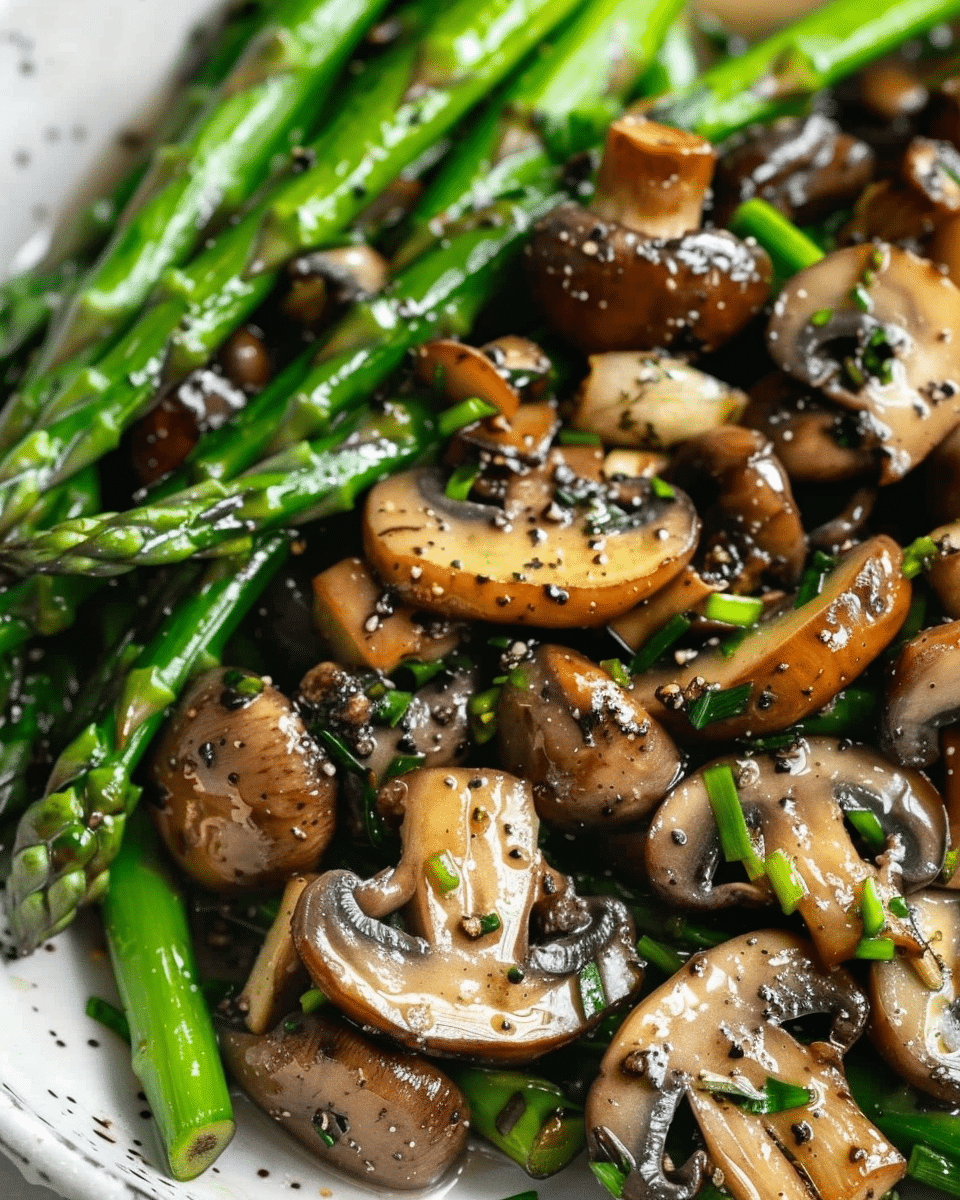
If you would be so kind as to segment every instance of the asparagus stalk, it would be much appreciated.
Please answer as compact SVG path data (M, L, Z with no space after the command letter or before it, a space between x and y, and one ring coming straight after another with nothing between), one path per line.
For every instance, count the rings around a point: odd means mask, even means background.
M119 704L81 732L58 757L45 796L28 807L18 827L8 891L12 931L20 951L26 954L72 920L79 907L101 898L106 888L109 866L116 855L127 816L136 803L140 791L130 778L162 721L165 711L205 653L215 656L285 557L286 539L275 535L261 544L239 570L231 559L213 565L195 592L167 617L124 676Z
M716 142L751 123L767 121L786 112L796 111L814 92L831 85L902 43L960 15L960 0L878 0L866 8L860 0L832 0L735 58L725 59L680 92L665 97L648 113L653 119L697 132Z
M436 447L435 427L422 403L389 401L380 412L375 412L328 437L296 444L230 484L211 479L156 504L124 512L66 522L51 531L36 534L26 546L4 548L2 562L27 571L105 575L122 573L136 566L173 564L196 555L219 556L247 548L254 534L350 509L360 492L387 474L402 468Z
M411 261L439 235L441 226L540 179L552 163L558 163L594 145L618 113L641 73L651 64L668 29L680 8L683 0L594 0L576 13L557 35L553 44L513 81L467 133L410 215L408 236L394 260L394 266Z
M825 255L818 245L769 203L761 199L751 199L739 205L732 215L729 228L740 237L753 237L770 255L779 278L784 279L821 260Z
M230 1098L215 1034L199 983L192 949L186 904L162 857L155 832L144 812L135 813L110 874L110 885L101 907L112 965L129 1027L133 1069L143 1088L162 1139L173 1177L179 1180L191 1180L210 1166L230 1141L235 1129Z

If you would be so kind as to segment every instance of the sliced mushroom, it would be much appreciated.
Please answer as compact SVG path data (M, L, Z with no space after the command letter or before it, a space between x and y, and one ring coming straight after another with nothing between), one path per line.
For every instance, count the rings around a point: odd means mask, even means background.
M319 250L296 258L288 269L290 287L281 305L285 314L301 324L316 327L328 321L338 307L380 292L390 277L389 264L379 253L365 243Z
M925 630L910 640L899 653L890 674L880 724L881 745L886 753L896 761L908 766L922 768L931 765L939 756L938 732L941 727L953 723L960 715L960 620Z
M223 892L281 886L290 874L315 869L334 829L336 783L326 759L286 697L254 673L231 669L217 669L201 676L182 701L156 748L153 772L159 792L154 818L170 853L185 873L212 891Z
M530 784L500 772L483 769L416 770L392 782L380 791L380 807L401 817L402 858L399 864L364 882L346 870L329 871L304 892L293 923L299 951L318 987L348 1016L411 1047L442 1054L462 1054L492 1061L526 1061L574 1039L635 992L643 976L633 947L633 927L624 905L608 898L578 899L569 880L548 867L537 846L538 825ZM385 919L397 911L403 916L403 931Z
M910 920L897 912L896 897L932 882L940 873L946 848L946 820L940 795L922 774L893 767L873 749L810 737L788 752L746 758L726 757L708 765L730 767L747 825L754 835L759 860L778 850L788 859L803 892L795 905L824 963L833 966L853 956L865 930L859 907L867 879L872 879L886 912L884 935L914 956L925 952L925 944ZM763 905L777 902L766 874L755 880L714 881L723 860L719 833L708 796L703 767L677 786L663 802L651 822L645 849L645 864L654 891L678 906L712 910L736 904ZM846 812L863 809L875 816L888 840L876 864L863 858L844 822Z
M938 548L938 555L930 564L927 570L927 580L936 594L943 612L952 619L960 619L960 520L933 529L929 536Z
M867 1001L846 972L818 970L806 942L782 931L766 930L736 938L691 958L684 969L638 1005L616 1033L587 1099L586 1120L591 1160L613 1162L625 1175L623 1200L693 1200L709 1166L722 1177L724 1189L737 1200L808 1200L812 1197L870 1200L890 1189L905 1172L905 1161L855 1105L842 1072L841 1055L860 1033L867 1015ZM681 1168L672 1169L664 1146L674 1115L685 1097L703 1136L706 1151L696 1151ZM808 1102L779 1111L752 1114L737 1096L764 1096L769 1078L807 1090ZM802 1046L782 1026L790 1020L819 1013L833 1017L829 1039Z
M680 572L694 551L698 524L691 503L678 489L672 498L657 497L647 481L636 481L627 508L616 505L624 485L578 479L567 464L555 458L545 468L509 480L503 508L452 499L445 494L443 473L432 469L410 470L382 482L370 492L364 512L364 542L367 558L379 575L407 602L448 616L556 627L596 626L622 613Z
M526 467L540 467L546 460L560 424L556 403L549 401L520 405L510 422L499 416L485 419L460 429L452 440L447 462L456 463L470 457L479 459L484 479L492 470L504 475L521 471Z
M936 211L921 192L895 179L885 178L867 185L854 207L852 218L841 231L838 239L843 245L879 241L918 251L934 232L940 220Z
M333 658L347 666L367 667L389 674L406 659L434 661L445 657L457 647L463 634L463 627L432 615L420 614L413 607L401 603L384 588L361 559L348 557L313 578L314 622L329 648Z
M616 637L626 644L629 649L636 651L652 636L675 616L698 610L710 595L721 589L720 585L704 580L693 567L688 566L661 589L622 616L610 622L609 627Z
M960 520L960 429L955 429L935 448L926 463L926 503L935 522L945 523Z
M849 550L861 538L877 501L877 489L873 487L863 487L856 489L838 513L810 532L808 541L811 548L831 556L837 556Z
M419 346L414 353L414 370L418 379L439 390L447 402L454 404L473 397L479 398L493 405L508 420L513 417L520 403L520 393L483 351L452 339L438 339Z
M954 284L960 286L960 217L955 217L938 222L936 227L926 246L926 256L937 265L945 268L948 276Z
M498 739L501 761L506 769L532 782L539 818L564 829L600 825L612 827L639 820L648 814L678 778L682 759L671 738L630 693L585 656L560 646L542 645L511 674L501 690L497 714Z
M237 1008L243 1015L247 1029L253 1034L264 1034L286 1014L295 1008L298 998L309 988L309 977L294 945L292 930L292 917L301 894L314 875L296 875L286 883L278 912L263 942L246 983L237 1001Z
M824 391L830 399L862 413L862 425L882 451L881 483L893 483L920 461L960 422L960 291L929 262L897 247L866 245L839 250L793 277L780 293L768 331L768 348L779 365L797 378Z
M596 432L609 444L657 449L669 447L720 425L737 421L747 401L743 393L679 360L652 353L612 352L589 357L590 374L581 382L571 423L577 428Z
M817 711L867 667L895 637L910 607L911 586L901 573L902 552L893 539L880 535L852 549L825 579L820 594L798 608L786 608L766 621L728 657L719 648L705 651L683 667L650 670L635 678L639 699L676 737L712 741L752 735L761 736L785 728ZM690 701L713 686L725 689L750 685L741 713L693 729L684 713Z
M723 582L735 592L750 593L764 583L791 587L799 580L806 554L806 538L787 475L773 452L771 443L754 430L728 424L688 439L675 455L667 477L689 492L705 523L697 553L698 569L707 581Z
M219 1037L229 1070L250 1098L324 1164L380 1191L420 1189L437 1185L456 1163L465 1149L469 1125L469 1105L458 1087L440 1069L419 1055L372 1043L339 1018L319 1013L290 1017L264 1037L227 1029Z
M263 389L270 380L272 372L270 355L262 332L247 325L236 331L228 338L219 351L218 358L227 379L248 394L253 394Z
M960 212L960 152L950 142L916 136L909 144L901 162L900 173L905 184L916 192L929 204L938 219Z
M899 117L910 117L922 111L927 103L928 97L927 89L911 66L902 58L884 58L869 64L859 73L859 90L861 103L882 120L893 122Z
M960 997L960 895L930 890L911 896L910 907L914 922L938 959L943 983L936 990L926 986L903 960L872 963L870 979L871 1016L870 1035L885 1061L910 1084L951 1104L960 1104L960 1024L957 1017Z

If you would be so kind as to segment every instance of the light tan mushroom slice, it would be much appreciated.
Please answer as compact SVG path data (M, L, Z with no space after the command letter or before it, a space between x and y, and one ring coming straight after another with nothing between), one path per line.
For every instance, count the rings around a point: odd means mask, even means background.
M928 261L893 246L859 245L836 251L790 279L778 298L768 330L768 346L775 361L795 377L822 390L831 399L861 413L861 420L882 452L881 483L895 482L917 464L960 422L960 290Z
M799 608L787 608L760 625L729 657L718 648L705 651L682 667L654 669L635 678L640 701L679 738L711 741L772 733L810 716L853 680L875 659L896 635L910 607L911 587L901 574L901 549L893 540L881 534L851 550L825 580L822 592ZM688 696L697 696L711 683L725 689L750 685L743 712L694 730L684 714Z
M939 553L930 564L926 573L928 581L936 594L944 613L952 619L960 619L960 519L934 529L929 536L936 543Z
M700 227L704 200L712 178L717 155L712 145L704 138L676 128L660 125L641 116L628 114L609 125L592 207L598 216L653 237L673 238Z
M570 880L549 868L537 845L539 827L530 784L500 771L448 768L415 770L380 789L379 808L401 820L402 857L398 865L364 882L346 870L329 871L304 891L293 922L298 949L318 987L348 1016L413 1048L503 1062L527 1061L569 1042L600 1021L610 1006L630 999L642 981L631 919L623 903L606 897L578 898ZM580 985L588 976L597 986L593 1001ZM396 911L403 917L403 930L384 920Z
M661 589L622 616L610 622L609 627L616 636L635 652L654 634L677 615L697 611L711 594L722 589L720 585L705 581L693 567L688 566Z
M315 624L329 646L333 658L346 666L369 667L389 674L407 658L434 662L452 652L460 642L463 627L434 617L419 616L411 606L399 603L391 596L360 558L347 558L315 576L312 582L314 601L313 612Z
M297 998L310 986L309 976L296 950L291 927L294 910L302 892L315 875L295 875L286 885L277 914L255 960L249 976L237 1001L238 1008L243 1013L246 1026L253 1034L263 1034L296 1007Z
M669 455L654 451L622 448L614 448L605 454L601 473L605 479L612 480L620 478L650 478L662 474L669 465Z
M653 449L666 448L720 425L737 422L746 404L745 394L677 359L653 353L619 351L589 357L590 372L578 389L572 424L577 428L597 432L608 444Z
M626 1174L624 1197L693 1200L709 1167L722 1174L724 1190L737 1200L809 1200L813 1197L871 1200L893 1186L906 1170L905 1160L855 1105L842 1071L841 1055L859 1033L866 1017L867 1001L846 972L819 970L806 943L784 931L760 930L694 956L680 973L639 1003L617 1031L588 1096L585 1116L591 1160L612 1162ZM673 1116L685 1098L703 1135L706 1149L673 1170L664 1145ZM808 1102L777 1112L749 1113L731 1092L764 1094L769 1078L807 1090ZM820 1012L834 1016L830 1040L801 1045L781 1025L795 1018Z
M960 715L960 621L954 621L924 631L909 641L900 652L890 673L880 725L881 744L885 752L897 762L919 768L930 766L939 756L938 731L942 726L952 724Z
M925 985L906 961L875 962L871 966L870 986L871 1008L870 1035L885 1061L903 1078L916 1087L951 1104L960 1104L960 1024L956 1018L960 993L960 895L930 890L909 897L913 918L940 963L942 986L932 989Z
M512 418L520 403L520 394L484 351L452 339L438 339L421 345L414 351L414 368L417 379L438 389L449 404L455 404L470 398L479 398L493 405L504 417Z
M364 511L364 542L367 559L381 577L408 603L450 616L552 627L596 626L622 614L681 571L694 553L698 524L692 505L679 489L667 500L655 495L645 481L636 481L641 504L627 512L604 500L604 487L590 481L599 510L588 501L571 507L558 500L557 471L568 483L575 478L570 468L561 463L510 481L503 509L446 497L442 472L427 468L404 472L380 483L370 493ZM623 522L622 532L594 533L590 525L607 517Z
M319 1160L382 1195L397 1190L425 1189L441 1182L465 1151L469 1124L469 1106L459 1087L436 1066L421 1056L371 1042L341 1019L322 1012L305 1016L299 1013L261 1037L233 1030L222 1031L221 1044L229 1070L251 1099Z
M640 820L648 814L680 776L681 756L669 735L607 672L580 653L558 645L542 645L512 673L501 689L497 712L498 744L504 768L532 782L538 815L549 823L567 829L593 826L611 828Z

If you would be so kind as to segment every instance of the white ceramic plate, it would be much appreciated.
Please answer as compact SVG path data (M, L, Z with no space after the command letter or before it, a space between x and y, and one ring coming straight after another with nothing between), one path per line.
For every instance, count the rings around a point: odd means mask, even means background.
M267 1118L238 1096L238 1135L213 1170L190 1184L175 1184L163 1174L163 1157L124 1046L83 1014L88 995L116 996L95 918L89 913L72 930L28 959L0 964L0 1145L32 1183L44 1183L70 1200L271 1200L282 1196L360 1200L370 1192L326 1174ZM143 126L143 114L154 107L191 28L214 8L210 0L0 0L0 190L5 208L0 230L0 277L42 254L55 214L72 203L105 161L116 157L118 134ZM536 1187L541 1200L604 1196L583 1163L553 1180L536 1185L497 1153L476 1148L458 1176L434 1194L454 1189L456 1200L499 1200Z

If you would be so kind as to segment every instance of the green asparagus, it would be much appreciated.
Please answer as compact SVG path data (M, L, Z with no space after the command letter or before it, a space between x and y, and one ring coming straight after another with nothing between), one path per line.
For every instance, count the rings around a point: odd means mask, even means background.
M287 543L283 536L273 536L259 546L239 569L232 559L213 564L197 591L168 616L124 676L120 703L79 734L57 759L46 795L26 809L18 827L8 892L12 933L21 952L28 953L72 920L78 908L100 898L106 888L109 865L117 853L127 816L140 794L130 777L162 721L164 713L204 655L216 654L284 559Z

